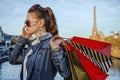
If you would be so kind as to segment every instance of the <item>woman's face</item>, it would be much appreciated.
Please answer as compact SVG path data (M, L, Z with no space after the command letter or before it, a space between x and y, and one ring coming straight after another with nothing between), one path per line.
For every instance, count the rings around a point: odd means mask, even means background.
M36 13L34 12L29 13L27 14L25 24L26 32L30 34L35 34L33 33L39 32L39 27L40 29L39 24L40 19L36 18L38 17Z

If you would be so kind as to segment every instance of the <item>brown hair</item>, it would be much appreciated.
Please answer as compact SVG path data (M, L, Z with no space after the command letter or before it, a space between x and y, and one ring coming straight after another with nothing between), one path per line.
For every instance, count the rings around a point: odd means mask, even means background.
M44 18L45 20L46 31L51 33L53 36L58 35L58 27L56 21L56 19L51 8L48 7L44 8L39 5L40 4L36 4L32 6L28 11L28 13L33 12L35 12L38 16L38 18Z

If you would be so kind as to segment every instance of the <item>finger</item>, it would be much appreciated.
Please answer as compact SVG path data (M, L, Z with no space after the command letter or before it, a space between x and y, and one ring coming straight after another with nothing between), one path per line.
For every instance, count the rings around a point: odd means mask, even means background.
M55 36L51 38L52 41L56 40L56 37L58 36Z
M57 39L61 39L62 40L64 38L58 35L57 35L53 38L56 40Z
M25 32L27 32L27 28L26 27L24 28Z

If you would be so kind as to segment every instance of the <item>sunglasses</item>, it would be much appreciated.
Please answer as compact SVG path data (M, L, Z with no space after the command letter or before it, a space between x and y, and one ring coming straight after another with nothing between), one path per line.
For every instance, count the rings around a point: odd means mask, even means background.
M33 21L26 20L24 23L29 27L33 26L32 25L31 23L35 23L35 25L38 21L39 20Z

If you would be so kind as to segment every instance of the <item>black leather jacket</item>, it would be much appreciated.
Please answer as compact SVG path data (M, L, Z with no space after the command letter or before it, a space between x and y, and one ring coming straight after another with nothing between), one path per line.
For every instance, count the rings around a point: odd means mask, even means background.
M27 79L25 80L54 80L54 78L57 72L58 71L62 77L63 76L64 78L68 78L70 75L70 71L67 58L66 59L66 54L61 48L60 51L52 51L49 44L50 38L53 36L49 33L48 33L44 35L39 38L40 42L34 45L29 46L27 50L24 50L24 47L25 45L28 41L28 39L26 39L21 36L20 36L18 41L13 51L10 56L9 62L12 64L22 64L21 75L21 80L23 80L23 62L25 58L25 57L30 50L32 49L32 54L27 57L26 67L27 71Z

